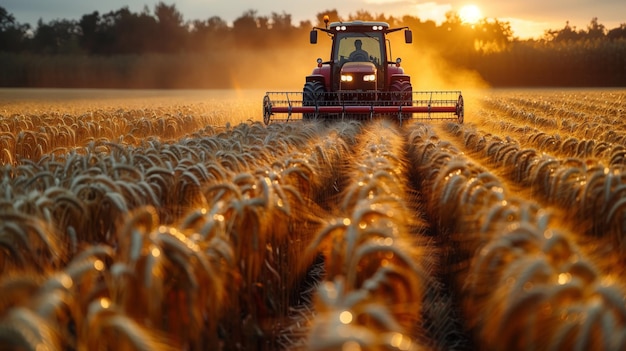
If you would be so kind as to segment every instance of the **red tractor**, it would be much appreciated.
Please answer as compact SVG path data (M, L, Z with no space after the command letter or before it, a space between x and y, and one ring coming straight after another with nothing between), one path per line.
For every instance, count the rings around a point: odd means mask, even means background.
M460 91L413 91L410 78L400 65L401 59L392 60L390 42L387 38L388 34L404 30L404 39L407 44L412 43L412 33L408 27L392 28L385 22L357 21L328 23L328 18L324 17L325 28L314 27L310 33L310 44L317 44L319 30L331 36L332 44L329 61L317 60L317 67L306 77L303 92L267 92L263 100L264 123L268 124L273 121L287 121L297 119L293 114L301 114L302 119L370 119L379 116L396 119L400 122L412 118L415 113L430 119L451 119L463 123L464 111L463 98ZM273 116L277 114L287 114L286 118L278 119Z

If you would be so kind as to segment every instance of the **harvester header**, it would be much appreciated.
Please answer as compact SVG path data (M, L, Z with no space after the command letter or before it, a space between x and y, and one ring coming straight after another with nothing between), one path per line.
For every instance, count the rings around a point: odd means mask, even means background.
M325 28L315 27L310 31L310 44L317 44L319 31L326 33L332 40L330 60L317 59L317 65L310 75L306 76L303 92L267 92L263 99L263 108L264 122L268 124L274 121L281 121L321 119L325 120L344 119L358 119L363 120L381 117L396 120L400 122L420 116L420 118L454 120L463 124L464 112L463 98L460 91L413 91L410 79L401 66L401 58L392 59L390 42L387 38L388 34L404 30L405 43L412 44L412 32L408 27L392 28L385 22L365 21L331 22L325 17ZM279 113L282 117L276 118Z

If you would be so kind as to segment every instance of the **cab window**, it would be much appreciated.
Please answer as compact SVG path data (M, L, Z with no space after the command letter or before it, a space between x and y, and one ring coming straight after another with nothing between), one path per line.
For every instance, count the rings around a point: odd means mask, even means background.
M352 57L359 61L367 61L375 63L378 67L381 63L382 49L381 45L382 41L381 33L339 33L337 39L338 44L336 47L336 51L334 56L336 61L341 65L346 62L349 62L352 54ZM359 49L366 53L367 60L363 60L361 55L356 53Z

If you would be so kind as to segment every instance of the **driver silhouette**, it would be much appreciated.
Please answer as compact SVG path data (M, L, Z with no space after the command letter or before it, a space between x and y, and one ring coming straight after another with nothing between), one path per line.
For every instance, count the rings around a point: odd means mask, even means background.
M352 61L368 61L368 57L369 57L368 53L364 50L362 48L362 43L360 39L358 39L354 41L355 49L349 56L349 60Z

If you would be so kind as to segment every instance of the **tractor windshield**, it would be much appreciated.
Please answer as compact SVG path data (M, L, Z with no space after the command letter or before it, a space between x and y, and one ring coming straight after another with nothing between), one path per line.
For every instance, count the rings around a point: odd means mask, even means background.
M383 45L384 41L381 32L366 32L360 33L356 32L348 32L346 33L338 33L336 39L336 45L334 49L333 56L334 60L341 66L346 62L372 62L378 66L381 65L384 47Z

